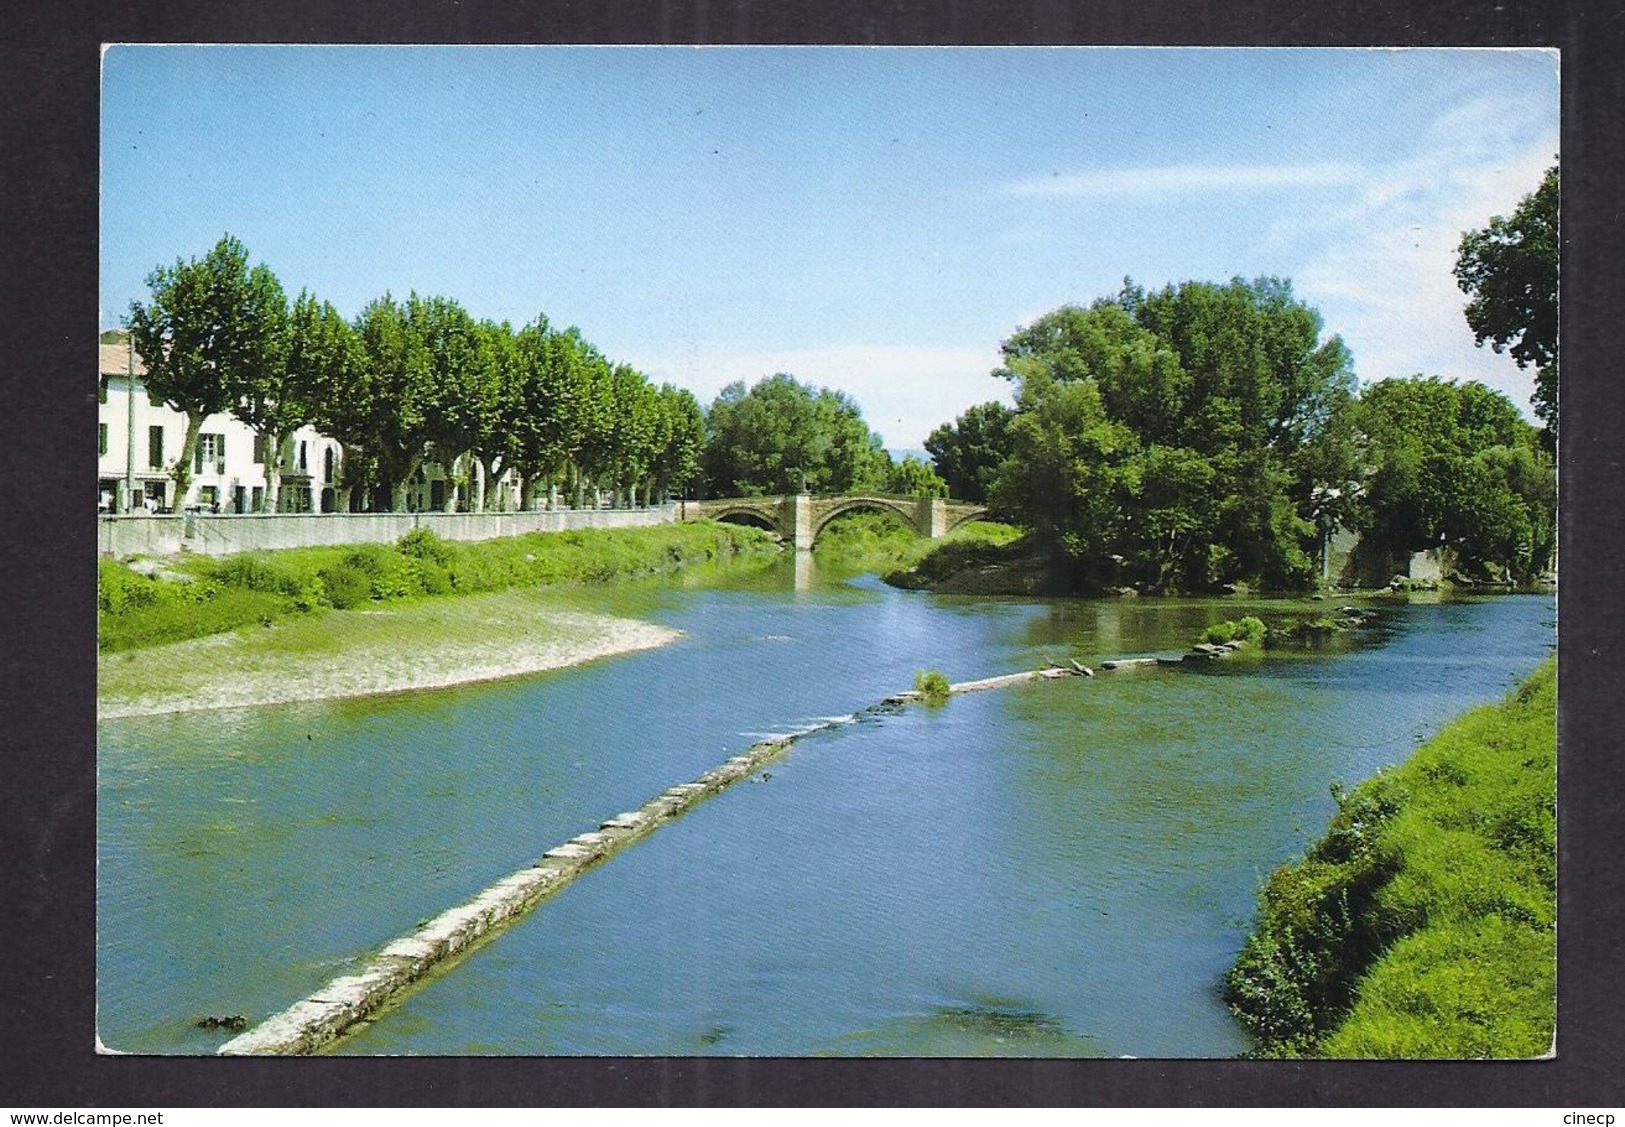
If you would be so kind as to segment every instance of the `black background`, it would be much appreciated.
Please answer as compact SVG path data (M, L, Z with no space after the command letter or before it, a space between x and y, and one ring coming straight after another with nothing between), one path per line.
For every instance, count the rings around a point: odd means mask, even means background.
M299 0L267 6L187 0L142 4L22 0L0 15L0 549L0 662L0 889L0 1106L32 1108L348 1105L1173 1105L1616 1106L1624 1102L1617 1003L1622 970L1620 744L1625 728L1619 630L1622 400L1621 154L1625 15L1619 0L1598 4L1380 0L1106 2L792 4L758 0L621 3L358 2ZM113 1057L94 1054L95 564L92 365L97 321L99 45L120 42L1069 44L1551 46L1562 48L1563 352L1561 486L1559 1051L1555 1060L1511 1063L454 1058L261 1060Z

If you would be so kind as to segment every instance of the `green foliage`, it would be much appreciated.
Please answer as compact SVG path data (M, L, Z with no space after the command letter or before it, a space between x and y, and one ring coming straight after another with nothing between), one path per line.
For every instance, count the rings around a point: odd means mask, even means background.
M1493 216L1487 228L1464 234L1454 272L1461 289L1471 297L1464 313L1479 345L1489 340L1494 351L1509 353L1521 368L1536 368L1535 412L1547 425L1547 450L1553 449L1558 428L1558 361L1559 209L1559 169L1554 164L1535 191L1524 198L1510 217Z
M919 557L929 542L923 541L895 514L889 511L856 510L845 513L829 522L820 533L813 549L821 564L857 571L873 571L888 570Z
M1515 578L1526 582L1546 570L1555 547L1556 472L1536 433L1504 396L1478 383L1416 378L1383 380L1365 389L1355 410L1374 462L1364 497L1353 511L1353 522L1377 544L1398 555L1443 545L1456 551L1464 570L1485 572L1509 567Z
M971 522L956 529L945 538L934 541L915 541L916 545L925 545L916 556L899 560L899 565L883 577L888 584L909 589L929 588L954 575L973 570L997 566L1023 554L1022 531L1013 526L992 522Z
M945 423L933 430L925 441L925 448L932 456L934 467L946 485L949 497L980 504L989 501L993 478L1008 454L1009 428L1015 412L1000 402L993 401L970 407L952 423Z
M288 599L268 591L223 586L214 580L194 577L192 581L162 580L140 575L123 565L103 560L98 565L98 647L105 653L161 644L262 623L289 613Z
M1200 638L1201 642L1211 644L1221 644L1233 641L1256 643L1262 641L1269 632L1264 622L1255 616L1246 616L1238 621L1228 620L1211 625L1205 629Z
M756 529L698 522L633 529L595 529L558 533L541 533L481 542L445 542L426 529L412 530L397 543L246 553L219 560L203 558L177 563L192 582L153 580L109 560L99 563L99 648L109 652L193 638L327 608L349 610L376 602L527 587L607 582L667 573L726 558L775 552L772 540Z
M917 671L914 678L914 691L929 705L937 706L946 703L951 694L950 683L945 675L940 670L934 669Z
M893 463L888 467L885 491L890 494L914 497L948 497L949 493L946 482L930 467L910 453L899 462Z
M1548 1051L1555 1019L1556 820L1555 815L1556 673L1549 661L1502 703L1471 711L1422 747L1404 767L1382 773L1348 793L1332 788L1339 807L1325 835L1299 863L1276 870L1264 886L1258 925L1227 978L1226 999L1254 1036L1261 1055L1421 1057L1534 1056Z
M825 388L816 390L783 373L759 381L747 391L743 382L732 383L720 393L707 414L707 442L702 459L707 489L711 496L759 496L806 491L824 493L885 490L890 460L878 436L869 431L856 404L844 393Z
M1017 415L1008 427L1007 458L994 477L992 500L1031 527L1039 544L1059 554L1085 585L1133 583L1161 590L1254 581L1271 588L1299 588L1313 582L1317 521L1329 519L1330 476L1341 482L1353 472L1350 443L1337 441L1353 387L1351 360L1337 337L1322 342L1319 315L1293 298L1288 282L1268 278L1217 285L1192 281L1149 294L1129 284L1117 298L1048 313L1005 342L1003 375L1019 383Z
M201 260L177 261L173 267L158 267L147 278L150 300L131 304L127 318L134 347L147 369L143 381L150 398L187 416L188 424L178 459L172 466L177 499L184 498L189 485L198 432L206 416L240 409L241 402L258 403L262 386L285 367L286 298L275 276L263 264L250 267L246 247L228 234Z

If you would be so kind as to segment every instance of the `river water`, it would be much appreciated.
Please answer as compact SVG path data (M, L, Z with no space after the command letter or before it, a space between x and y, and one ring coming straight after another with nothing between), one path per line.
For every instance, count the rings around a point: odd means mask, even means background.
M1219 999L1220 979L1245 938L1261 879L1319 835L1332 810L1329 783L1364 779L1469 706L1498 697L1551 650L1556 610L1549 595L1378 602L1380 628L1320 651L1042 682L905 709L808 736L760 776L711 800L585 876L342 1045L344 1053L1232 1056L1248 1046ZM850 713L911 684L915 669L936 666L958 681L1060 661L1183 648L1208 622L1295 604L1189 600L1090 601L947 597L814 576L801 590L785 568L691 589L635 587L559 597L680 628L686 637L667 648L503 683L364 700L104 721L99 727L98 1018L102 1042L125 1052L210 1053L228 1034L195 1028L201 1015L269 1016L568 837L708 769L763 736Z

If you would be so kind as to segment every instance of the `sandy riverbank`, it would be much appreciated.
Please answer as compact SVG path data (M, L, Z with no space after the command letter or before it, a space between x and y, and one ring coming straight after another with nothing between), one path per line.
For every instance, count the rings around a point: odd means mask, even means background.
M376 609L329 613L280 622L270 627L102 656L98 662L97 719L362 696L514 677L669 644L682 634L657 624L591 613L562 605L554 598L535 591L508 591L495 594L430 600Z

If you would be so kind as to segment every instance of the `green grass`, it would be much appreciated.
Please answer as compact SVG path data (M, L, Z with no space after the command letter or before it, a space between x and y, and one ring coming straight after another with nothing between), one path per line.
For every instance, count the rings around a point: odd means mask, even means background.
M149 579L116 562L104 560L99 564L99 649L111 653L212 635L334 609L345 610L422 597L609 582L674 572L723 559L776 552L772 540L759 530L705 521L632 529L599 529L531 534L480 542L445 542L427 530L414 530L395 545L377 544L244 553L227 558L187 557L169 564L186 581Z
M1410 761L1337 796L1339 808L1323 838L1297 863L1273 872L1263 891L1259 922L1226 981L1226 1000L1256 1039L1258 1055L1407 1058L1535 1057L1550 1051L1555 1023L1556 818L1556 669L1551 659L1502 702L1468 712L1417 751Z

